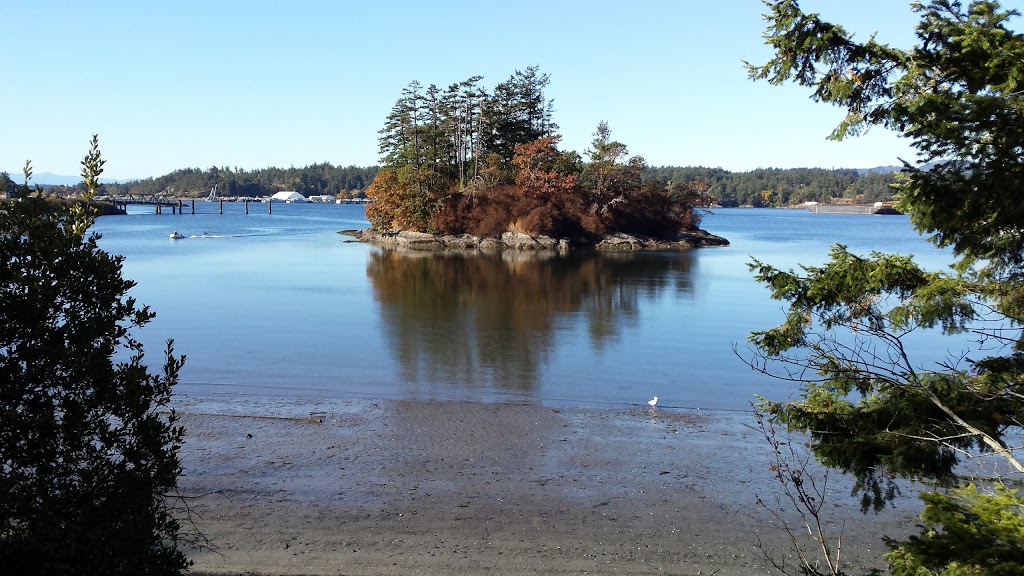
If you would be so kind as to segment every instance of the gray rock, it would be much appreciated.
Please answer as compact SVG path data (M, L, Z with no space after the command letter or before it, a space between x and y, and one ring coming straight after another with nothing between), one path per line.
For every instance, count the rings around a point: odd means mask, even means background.
M518 232L505 232L499 237L480 237L469 235L448 236L406 231L378 231L368 230L346 230L338 233L355 237L360 241L388 247L422 251L440 251L445 250L498 252L507 250L529 252L556 251L565 252L574 247L591 247L601 250L614 251L659 250L678 250L700 247L729 245L728 240L701 230L683 232L673 239L663 239L620 233L609 235L596 243L576 239L533 236Z

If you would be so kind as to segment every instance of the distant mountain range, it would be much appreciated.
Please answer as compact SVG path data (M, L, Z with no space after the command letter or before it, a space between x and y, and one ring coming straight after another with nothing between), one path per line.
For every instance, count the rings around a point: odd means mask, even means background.
M871 168L863 169L857 169L858 174L869 173L881 173L885 174L899 171L903 169L903 166L893 166L879 166Z
M880 173L889 173L903 171L903 165L897 166L882 166L866 169L857 169L857 173L869 173L873 172ZM921 170L928 171L935 167L939 163L935 162L930 162L916 166Z
M72 186L77 185L83 181L82 176L71 176L59 175L51 173L33 173L30 185L51 186L59 186L57 185ZM15 183L20 184L24 181L23 173L20 169L7 171L8 175ZM125 179L121 179L99 178L100 183L123 183L130 180Z

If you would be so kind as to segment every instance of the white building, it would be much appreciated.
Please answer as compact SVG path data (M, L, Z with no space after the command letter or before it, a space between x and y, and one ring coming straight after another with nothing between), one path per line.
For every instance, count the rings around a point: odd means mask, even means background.
M293 202L306 202L306 198L301 194L294 191L281 191L274 194L270 199L274 201Z

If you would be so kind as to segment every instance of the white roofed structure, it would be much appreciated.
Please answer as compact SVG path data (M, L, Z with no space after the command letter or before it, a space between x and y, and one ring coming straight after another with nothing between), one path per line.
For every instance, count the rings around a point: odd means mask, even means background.
M305 202L306 198L300 193L293 191L280 191L271 196L271 200L289 202Z

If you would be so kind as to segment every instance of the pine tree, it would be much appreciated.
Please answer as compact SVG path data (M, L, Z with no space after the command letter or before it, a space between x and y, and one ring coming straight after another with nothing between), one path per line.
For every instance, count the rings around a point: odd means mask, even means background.
M958 258L954 274L923 271L909 257L880 254L862 258L837 245L826 265L785 272L755 260L750 268L790 308L783 325L751 335L758 354L750 360L754 368L804 384L802 398L793 402L766 402L764 406L778 422L810 433L812 448L823 463L855 474L867 506L880 507L897 493L893 477L923 478L947 486L960 483L958 463L981 454L992 454L1017 474L1024 471L1017 449L1006 440L1020 433L1024 402L1024 238L1024 206L1018 197L1024 183L1024 36L1006 27L1017 11L1001 9L999 2L934 0L913 5L920 16L916 45L904 51L869 39L859 43L843 28L802 11L795 0L770 1L766 39L776 55L765 65L748 67L751 77L779 84L789 80L813 90L814 99L846 108L847 114L831 137L842 140L876 126L894 129L907 137L919 154L915 164L906 162L897 189L900 209L939 246L951 246ZM965 549L915 546L924 540L893 542L892 564L904 574L1020 574L1021 495L1008 492L1015 535L1004 540L1012 566L996 568ZM904 339L919 329L940 329L949 334L975 334L976 346L962 355L941 359L927 367L908 355ZM926 497L926 512L945 505L967 510L979 504L937 494ZM954 516L938 514L930 522L951 531ZM994 529L995 515L979 515L980 531Z

